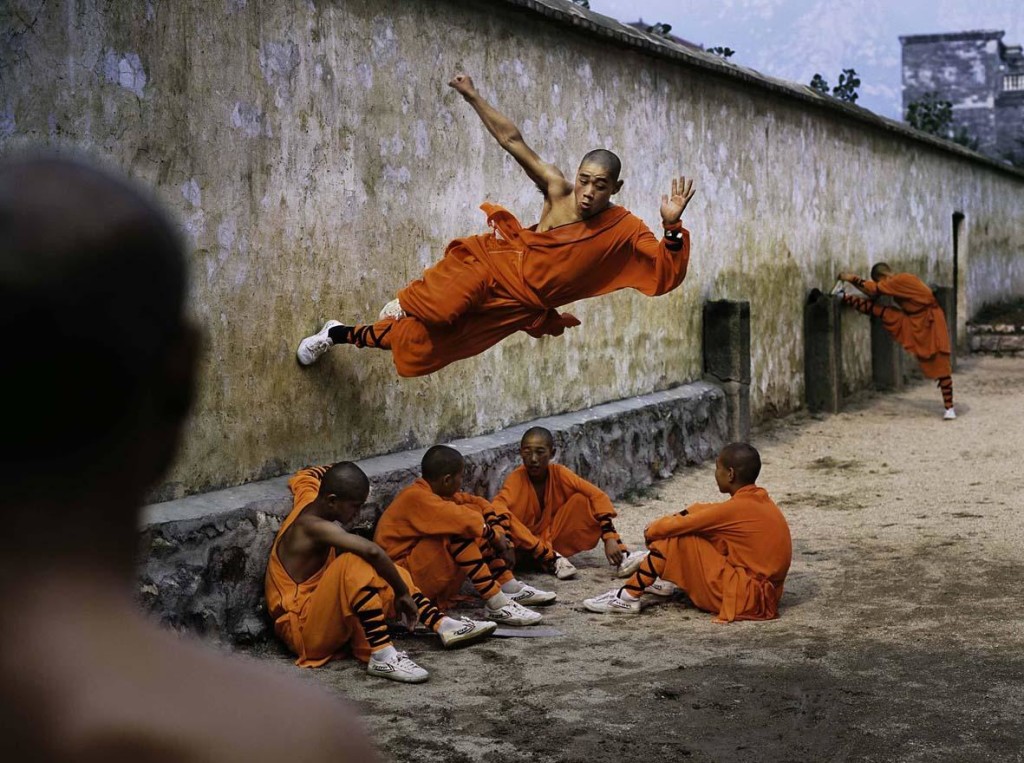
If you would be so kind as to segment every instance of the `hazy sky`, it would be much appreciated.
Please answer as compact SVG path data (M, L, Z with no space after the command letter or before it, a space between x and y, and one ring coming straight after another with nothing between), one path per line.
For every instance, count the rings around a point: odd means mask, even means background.
M590 0L590 9L626 22L642 17L647 23L662 22L672 24L672 33L706 47L721 45L737 50L731 61L770 75L806 84L817 71L834 86L842 69L855 68L862 82L858 104L884 115L901 119L900 35L991 29L1006 31L1003 42L1010 45L1024 43L1024 0L769 0Z

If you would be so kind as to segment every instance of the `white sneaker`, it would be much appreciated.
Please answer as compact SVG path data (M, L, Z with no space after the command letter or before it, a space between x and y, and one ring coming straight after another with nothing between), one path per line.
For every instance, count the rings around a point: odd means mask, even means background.
M510 601L507 605L498 609L492 609L485 605L485 617L489 620L505 625L516 626L528 626L538 624L542 619L542 615L527 608L514 601Z
M621 578L625 578L629 577L636 572L642 562L648 555L648 551L636 551L626 552L617 570L617 576Z
M397 651L392 657L386 660L377 660L372 655L367 664L367 672L372 675L403 683L421 683L427 681L429 677L429 673L409 658L406 652Z
M955 408L951 407L951 408L945 410L943 418L945 420L952 420L956 419Z
M383 320L389 318L399 320L407 316L397 297L387 303L380 311L378 319Z
M542 591L524 583L523 587L520 591L513 593L505 593L509 599L522 605L527 605L531 606L551 604L555 602L557 598L557 594L553 592Z
M576 575L578 570L567 558L560 555L556 557L554 564L554 574L557 579L562 580L570 579Z
M476 621L463 616L459 621L463 626L454 630L440 632L439 635L444 648L452 648L456 646L464 646L483 639L491 635L498 626L496 622L488 622Z
M617 589L613 589L594 598L583 600L584 607L591 612L602 613L609 613L631 615L638 615L641 611L641 604L639 600L626 600L619 597Z
M678 586L670 581L659 578L657 578L653 583L645 588L644 593L662 597L670 597L678 590Z
M298 362L304 366L309 366L315 362L335 344L327 334L332 327L343 325L337 320L328 320L319 332L303 339L298 346L297 353Z

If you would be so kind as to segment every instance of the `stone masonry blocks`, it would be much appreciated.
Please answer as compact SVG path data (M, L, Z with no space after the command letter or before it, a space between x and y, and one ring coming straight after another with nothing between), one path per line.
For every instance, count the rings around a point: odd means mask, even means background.
M957 361L957 325L956 292L955 287L943 286L933 286L933 292L936 299L943 310L947 325L949 335L951 351L951 365L956 371Z
M873 316L869 319L871 323L871 343L872 375L874 386L880 390L900 391L904 385L904 371L903 348L896 343L885 329L880 319ZM893 305L892 297L879 297L880 304Z
M804 309L804 350L805 392L807 408L812 412L838 412L842 406L842 376L841 301L815 289Z
M726 394L729 441L747 441L750 435L750 392L751 370L750 329L750 304L746 301L719 300L705 302L703 309L703 347L705 380L721 385Z

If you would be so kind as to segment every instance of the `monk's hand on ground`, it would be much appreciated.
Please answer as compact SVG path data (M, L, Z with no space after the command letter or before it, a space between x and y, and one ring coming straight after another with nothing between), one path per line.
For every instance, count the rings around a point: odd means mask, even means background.
M411 595L407 593L406 595L395 597L394 604L395 613L400 622L404 625L410 633L414 631L418 620L418 609Z
M496 536L494 544L496 552L509 568L513 569L515 565L515 552L513 543L505 537L501 536Z
M623 557L622 549L617 539L609 538L604 540L606 558L612 566L617 566L621 564Z
M695 192L693 185L693 180L681 176L672 180L671 195L663 195L660 211L664 225L672 225L679 221L682 214Z
M466 74L458 73L449 81L448 85L454 89L467 99L476 91L472 79Z

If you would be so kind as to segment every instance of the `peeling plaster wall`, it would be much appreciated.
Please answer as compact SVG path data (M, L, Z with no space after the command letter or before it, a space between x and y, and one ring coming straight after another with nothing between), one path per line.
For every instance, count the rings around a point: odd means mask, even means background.
M831 286L836 271L884 259L940 284L952 282L951 214L964 212L971 245L961 256L969 309L1005 293L1024 293L1020 256L1024 243L1024 181L981 162L852 119L842 109L794 99L768 87L643 53L503 3L379 0L259 3L189 0L173 4L15 1L3 19L0 68L0 135L5 153L30 145L84 148L154 187L181 221L193 247L191 311L208 331L202 393L179 463L157 497L162 499L283 473L302 464L375 454L493 430L516 422L664 388L702 376L700 316L704 299L749 299L752 319L752 407L756 418L800 407L803 398L802 309L807 288ZM536 221L541 199L515 163L492 141L470 108L444 85L460 69L472 74L483 93L513 118L538 153L571 173L584 151L603 144L623 156L625 186L618 199L658 230L658 203L674 174L694 175L700 189L686 216L694 241L690 273L681 290L655 300L625 292L572 306L584 326L539 342L522 335L425 379L399 380L387 354L340 348L306 371L293 362L296 342L327 319L370 318L408 280L439 258L448 239L486 230L477 205L486 198L505 204L527 224ZM852 389L870 382L868 323L851 316L844 321L846 385Z

